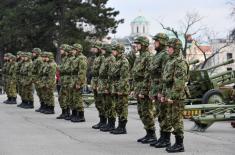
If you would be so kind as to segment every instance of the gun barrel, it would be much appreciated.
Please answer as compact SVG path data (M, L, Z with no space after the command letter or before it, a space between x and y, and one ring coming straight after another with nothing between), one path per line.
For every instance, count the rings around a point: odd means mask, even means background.
M234 59L230 59L220 64L210 67L204 70L209 70L217 68L221 66L222 66L234 63Z
M189 63L187 64L192 65L199 63L200 61L197 59L189 61Z

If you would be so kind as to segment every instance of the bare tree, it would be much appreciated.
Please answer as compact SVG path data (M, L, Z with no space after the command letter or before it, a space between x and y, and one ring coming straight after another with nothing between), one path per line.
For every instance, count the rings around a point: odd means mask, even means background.
M188 46L188 44L192 41L191 38L192 36L196 34L200 31L204 29L206 29L201 26L199 28L195 29L194 26L203 19L202 18L197 12L190 12L192 13L187 13L184 20L180 23L182 23L181 29L182 29L181 31L177 31L175 28L169 27L164 26L164 24L160 22L160 24L162 27L164 29L171 32L175 35L176 38L179 38L179 33L177 32L182 32L182 33L184 37L184 46L182 50L184 57L186 57Z

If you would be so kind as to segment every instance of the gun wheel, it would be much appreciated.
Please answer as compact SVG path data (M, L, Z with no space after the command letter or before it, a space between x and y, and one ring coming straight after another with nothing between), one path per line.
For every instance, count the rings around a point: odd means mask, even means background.
M222 95L221 91L214 89L207 91L203 96L202 100L202 104L212 104L223 103L223 93Z

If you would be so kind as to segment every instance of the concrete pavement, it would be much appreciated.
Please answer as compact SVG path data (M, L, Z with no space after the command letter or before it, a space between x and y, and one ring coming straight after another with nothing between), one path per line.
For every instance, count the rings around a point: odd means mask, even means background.
M56 115L44 115L33 111L35 110L29 110L18 108L14 105L1 104L5 97L4 95L0 95L0 155L76 155L80 154L97 155L141 155L146 154L150 155L163 154L167 154L164 149L157 149L136 142L137 138L144 136L145 133L142 125L137 115L136 106L129 106L129 119L127 127L128 134L119 136L101 132L97 130L92 129L91 126L98 121L97 116L97 112L94 105L85 109L85 116L87 121L84 123L79 123L75 124L64 120L56 120L55 118L59 115L60 111L57 101L56 106ZM177 154L193 155L196 154L204 155L210 154L217 155L230 155L235 154L235 129L231 127L230 123L226 122L216 123L204 133L191 132L189 129L194 125L189 120L185 120L185 146L186 152ZM36 109L39 105L37 97L35 98ZM174 138L172 138L172 143L174 142ZM158 131L158 125L156 125Z

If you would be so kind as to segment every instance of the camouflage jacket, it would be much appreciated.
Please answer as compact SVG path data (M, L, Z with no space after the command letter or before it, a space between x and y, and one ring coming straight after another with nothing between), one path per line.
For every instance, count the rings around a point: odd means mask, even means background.
M126 59L124 55L123 55L119 57L118 56L114 65L112 65L111 72L111 77L113 80L112 93L121 93L125 95L128 95L130 90L129 80L130 76L129 72L129 63L127 59Z
M5 62L2 69L3 78L6 83L6 81L7 80L9 73L10 63L9 62Z
M111 71L111 67L114 65L115 61L115 57L113 55L109 55L111 56L106 57L102 63L100 67L99 74L99 78L98 83L99 93L104 93L106 89L109 92L111 92L111 80L112 80L109 75Z
M39 87L44 88L52 88L54 89L56 83L56 79L55 78L57 65L55 65L57 64L53 61L49 62L44 62L43 65L40 70L39 75L40 79L39 77L39 81L38 83Z
M9 65L9 69L8 73L9 77L8 75L8 81L12 82L16 82L16 66L17 68L16 62L10 62Z
M150 65L148 69L148 71L150 75L150 96L156 96L158 92L161 93L162 89L162 75L164 68L164 67L166 63L169 58L169 57L165 49L157 53L151 57L151 61Z
M41 57L40 56L38 57L34 60L33 61L33 74L32 72L33 76L33 80L36 81L39 79L39 74L40 70L43 65L43 61Z
M66 86L70 86L73 85L72 76L72 69L73 71L72 65L75 58L74 56L71 56L67 57L66 61L65 61L62 73L62 76L64 76L63 84L68 85Z
M92 86L93 88L98 87L98 80L100 67L105 58L104 57L103 55L98 55L94 60L91 70L92 78Z
M71 66L72 70L71 72L72 74L72 80L73 82L72 87L75 87L75 85L79 85L81 88L86 84L86 80L87 66L87 59L82 53L75 57L75 58L72 62L72 68Z
M17 82L20 82L21 79L20 72L23 62L22 61L18 61L16 64L16 76Z
M131 72L133 81L131 89L134 91L135 91L136 94L149 95L149 80L150 75L148 71L149 65L150 67L150 63L151 57L149 51L141 51L139 57L136 58L134 65Z
M66 82L67 77L68 79L68 74L67 76L65 68L67 64L68 67L67 61L68 62L69 62L68 59L68 57L66 56L61 58L63 59L62 60L60 65L58 66L60 74L61 83L63 86Z
M21 81L22 85L28 85L32 84L32 80L33 64L31 60L30 61L24 62L23 63L20 69L20 71Z
M186 84L188 81L188 74L189 68L187 62L181 57L170 57L166 64L164 68L163 76L162 81L163 79L163 87L162 94L167 98L173 100L182 100L186 98L185 87L186 89Z

